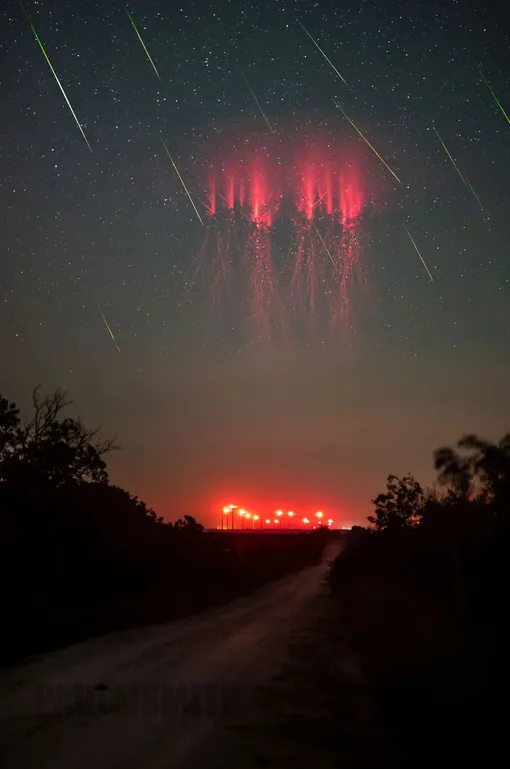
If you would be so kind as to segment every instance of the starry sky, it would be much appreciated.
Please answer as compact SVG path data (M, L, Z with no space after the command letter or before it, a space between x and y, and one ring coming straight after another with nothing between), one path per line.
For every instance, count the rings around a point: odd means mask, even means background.
M510 260L507 222L510 200L510 102L510 26L503 3L445 0L356 2L306 1L133 2L128 8L147 50L143 47L122 2L47 0L24 5L90 145L91 153L18 2L4 2L0 18L0 176L2 216L0 263L0 391L26 409L34 386L67 388L83 421L117 437L123 449L109 458L110 476L170 520L189 512L208 525L218 525L222 505L236 503L264 514L282 506L307 514L321 508L339 524L362 523L388 474L414 473L423 483L433 482L432 451L472 431L494 440L510 429ZM267 145L272 169L295 176L297 161L286 145L301 142L334 156L343 149L363 167L367 199L378 200L359 224L365 287L350 296L348 319L333 326L325 317L335 286L320 272L318 308L295 306L289 328L272 318L270 333L262 333L247 300L243 276L215 291L214 231L205 249L209 168L223 168L235 147L239 157ZM283 274L295 257L284 232L274 233L275 270ZM398 183L332 102L334 98L400 179ZM165 142L205 225L200 222L162 143ZM300 25L308 31L347 83L343 82ZM432 277L431 281L404 227L405 223ZM201 252L200 276L193 271Z

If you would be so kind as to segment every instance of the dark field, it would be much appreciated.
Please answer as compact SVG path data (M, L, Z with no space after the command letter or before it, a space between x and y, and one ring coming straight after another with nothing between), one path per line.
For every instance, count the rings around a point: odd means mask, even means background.
M262 710L266 718L252 741L264 740L265 753L286 758L293 767L427 767L439 761L446 764L495 763L505 749L505 702L510 676L508 657L509 633L504 609L510 583L509 561L510 531L506 521L469 520L469 511L461 511L465 517L452 528L442 521L441 536L435 527L381 534L365 533L348 536L346 548L334 562L329 578L329 596L323 600L321 620L291 646L291 657L275 687L263 693Z
M142 527L133 538L127 528L109 539L103 529L92 537L89 530L73 529L56 527L54 531L26 531L15 547L3 552L4 586L10 573L11 585L4 601L5 628L2 639L4 663L110 632L179 618L250 593L269 582L318 561L328 536L327 532L251 535L247 533L211 533L177 530L164 524ZM21 579L30 572L36 579ZM20 575L20 579L12 580L12 574Z

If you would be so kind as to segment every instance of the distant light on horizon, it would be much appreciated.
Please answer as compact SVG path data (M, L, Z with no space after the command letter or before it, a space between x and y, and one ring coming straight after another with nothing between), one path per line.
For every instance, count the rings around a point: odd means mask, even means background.
M222 510L224 515L235 514L246 520L251 520L252 524L257 521L260 521L259 529L265 525L269 527L274 526L281 528L279 529L305 528L309 525L313 526L314 520L317 526L321 525L331 527L334 523L334 518L325 519L325 513L319 510L313 514L313 518L305 516L301 518L299 510L296 513L294 510L278 509L273 513L275 519L266 518L260 513L249 512L246 508L233 504L223 506ZM337 523L337 528L348 530L352 526L344 526L340 527ZM286 518L288 523L284 524Z

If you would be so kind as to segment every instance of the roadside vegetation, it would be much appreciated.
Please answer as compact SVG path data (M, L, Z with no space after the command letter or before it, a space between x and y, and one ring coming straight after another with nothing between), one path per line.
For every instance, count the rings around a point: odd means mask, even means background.
M133 494L109 482L106 456L117 447L114 440L103 440L97 431L87 429L80 420L66 415L72 404L60 389L46 396L38 388L34 391L32 416L23 423L16 405L0 397L0 558L3 628L0 646L0 665L101 634L145 624L164 622L246 594L269 581L317 561L323 551L325 531L300 536L254 537L250 549L234 534L209 535L191 516L183 515L174 523L167 522Z
M496 444L469 434L455 447L436 450L433 461L438 473L438 491L425 489L411 476L389 476L386 490L373 500L374 510L366 527L354 527L330 571L327 590L316 626L292 644L290 659L279 680L263 697L261 726L252 733L251 750L253 765L280 766L275 757L287 756L287 765L333 767L423 767L436 764L455 765L495 762L504 753L506 698L509 680L509 627L506 615L510 581L510 434Z

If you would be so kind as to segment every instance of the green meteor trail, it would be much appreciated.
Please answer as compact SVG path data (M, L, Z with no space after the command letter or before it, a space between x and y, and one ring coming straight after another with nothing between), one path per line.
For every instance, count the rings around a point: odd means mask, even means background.
M465 185L468 186L465 179L457 164L449 151L441 137L434 126L432 127L437 137L448 156L458 174L462 180Z
M159 80L161 81L161 78L157 69L147 49L143 40L133 19L127 7L126 8L126 12L136 33L141 44L155 72Z
M374 153L390 172L399 183L402 181L399 178L389 166L386 162L379 154L354 123L339 105L334 98L333 101L335 105L342 113L352 126L371 149Z
M501 103L495 93L492 87L486 78L480 66L478 64L478 69L481 76L483 80L487 86L489 90L500 110L506 119L508 123L510 123L510 119L503 107Z
M306 34L317 48L322 55L338 76L344 83L347 87L347 82L334 65L325 53L305 27L299 19L295 19L302 28Z
M431 282L434 282L432 275L429 270L416 244L414 240L405 223L403 225L405 230L411 241L424 267L429 277Z
M101 313L102 318L105 325L115 345L118 352L120 353L120 349L117 343L113 333L104 315Z
M91 154L92 153L92 149L80 123L71 105L69 100L57 75L46 52L42 43L30 19L23 6L20 1L21 7L27 19L35 38L38 43L43 54L58 85L73 116L78 127Z
M168 149L166 144L163 140L163 144L167 154L187 195L191 203L202 226L204 226L204 223L194 202L175 163Z
M456 162L446 146L443 140L434 126L432 127L438 139L457 172L464 184L467 189L470 190L480 206L483 211L483 206L478 195L475 191L470 182L467 178L460 170Z
M480 199L478 195L472 186L471 183L468 178L464 174L464 179L467 187L470 190L477 201L482 211L484 210Z
M241 75L246 84L246 85L250 92L270 131L274 136L274 131L258 100L256 96L243 73Z

